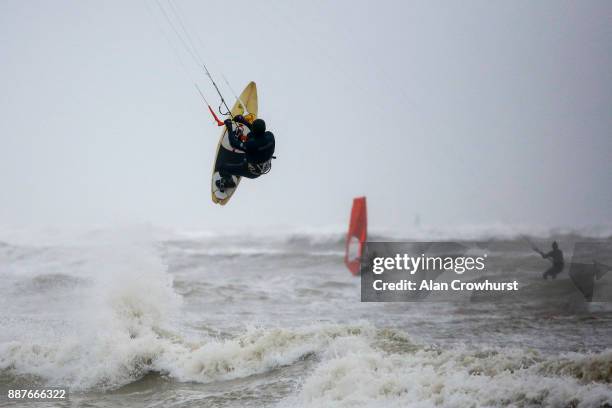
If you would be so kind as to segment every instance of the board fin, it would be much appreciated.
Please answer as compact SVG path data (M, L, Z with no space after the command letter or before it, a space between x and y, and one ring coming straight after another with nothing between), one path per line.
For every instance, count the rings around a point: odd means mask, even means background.
M353 200L348 232L346 239L345 258L344 260L347 267L353 275L359 275L360 271L360 265L362 258L364 245L367 239L367 218L366 197L358 197Z

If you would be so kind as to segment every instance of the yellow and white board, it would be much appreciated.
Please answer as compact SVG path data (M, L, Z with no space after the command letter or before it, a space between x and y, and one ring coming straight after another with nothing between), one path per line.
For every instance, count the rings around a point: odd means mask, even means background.
M244 160L244 153L240 150L232 148L229 141L226 127L224 129L219 140L211 178L211 191L212 201L217 204L224 205L228 202L236 190L241 179L239 176L232 176L237 187L226 189L222 193L214 183L220 178L219 169L222 164L227 162L234 163ZM231 110L233 116L250 113L257 117L258 111L258 107L257 90L255 82L250 82L241 93L238 99L234 104ZM241 127L244 125L234 123L234 125L242 129L246 134L249 130ZM244 104L247 112L245 112L242 104Z

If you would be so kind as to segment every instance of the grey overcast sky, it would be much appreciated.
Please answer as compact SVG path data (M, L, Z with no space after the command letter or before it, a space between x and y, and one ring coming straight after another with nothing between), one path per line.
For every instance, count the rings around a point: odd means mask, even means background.
M253 79L259 87L260 113L277 137L277 159L270 174L255 181L245 179L228 207L215 206L210 199L210 172L219 134L193 87L191 76L197 79L211 99L216 100L212 89L183 50L180 54L189 74L182 68L163 32L180 48L155 1L34 1L0 0L0 225L105 224L140 222L203 228L344 225L353 196L368 195L371 226L407 230L418 213L426 226L493 224L558 226L609 225L612 219L612 1L243 1L229 2L175 0L189 30L204 40L200 52L219 78L223 72L237 90Z

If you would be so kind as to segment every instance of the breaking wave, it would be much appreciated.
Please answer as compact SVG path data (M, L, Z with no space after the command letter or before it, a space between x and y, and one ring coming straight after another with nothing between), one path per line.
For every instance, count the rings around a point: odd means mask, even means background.
M362 339L349 339L340 347L333 347L326 351L327 356L305 380L298 395L283 401L282 406L317 407L321 406L348 407L352 406L399 407L445 406L454 407L475 406L560 407L597 407L612 403L612 391L610 387L612 362L611 351L590 355L576 355L560 359L547 359L532 351L524 350L474 350L452 349L443 350L419 347L414 350L412 346L405 352L387 352Z

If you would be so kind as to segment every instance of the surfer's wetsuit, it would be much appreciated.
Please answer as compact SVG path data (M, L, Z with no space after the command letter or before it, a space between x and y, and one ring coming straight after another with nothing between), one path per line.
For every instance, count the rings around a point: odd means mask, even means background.
M563 271L564 267L564 259L562 251L555 245L553 245L553 250L547 253L541 253L542 257L546 259L550 259L553 263L551 267L543 274L543 278L547 279L549 275L553 279L555 279L557 275Z
M230 144L233 148L245 152L245 159L239 162L225 163L220 167L219 172L222 177L226 179L233 175L254 179L266 173L270 170L275 147L275 139L272 132L266 131L259 133L253 131L253 126L246 121L242 116L236 116L233 121L245 125L250 131L246 140L242 140L233 127L232 120L228 119L224 122L228 131L228 137Z

